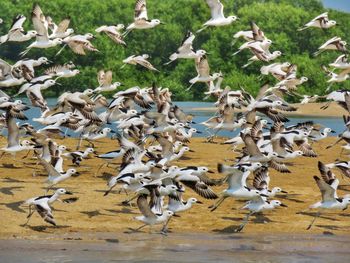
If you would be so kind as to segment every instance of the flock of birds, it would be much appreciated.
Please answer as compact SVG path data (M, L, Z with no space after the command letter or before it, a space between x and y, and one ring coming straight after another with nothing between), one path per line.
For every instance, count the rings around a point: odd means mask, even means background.
M273 169L281 173L290 173L286 161L299 157L317 157L311 144L326 138L333 130L310 121L287 126L288 119L283 112L297 111L296 107L287 103L283 96L301 96L303 105L321 98L336 102L350 113L350 92L343 90L334 91L325 96L302 96L296 91L308 78L298 76L297 65L286 62L275 62L261 67L261 75L271 75L276 78L276 84L262 86L258 95L254 97L242 87L236 91L228 87L220 88L224 76L220 73L211 73L206 50L195 50L192 45L196 35L189 31L177 51L170 55L168 64L181 59L193 59L198 75L189 81L191 86L199 82L205 83L209 88L204 95L215 99L216 115L202 123L208 132L208 143L213 141L220 130L240 131L238 135L226 141L239 155L231 165L218 163L218 172L224 175L221 179L210 178L208 174L213 173L206 167L199 166L178 167L173 163L192 150L187 145L193 135L201 132L190 126L194 123L193 118L172 102L172 92L167 88L157 87L155 83L150 87L133 87L115 92L110 102L102 93L116 90L123 84L113 81L113 71L100 70L97 75L99 86L94 89L86 89L81 92L66 92L60 95L55 106L49 107L42 91L58 84L58 79L76 77L80 72L72 62L47 68L42 76L36 76L36 68L52 62L45 57L37 59L23 58L12 65L0 59L0 108L3 112L0 116L0 127L7 130L7 146L0 149L5 154L11 154L15 158L16 153L26 151L31 152L48 175L46 192L44 196L30 198L25 203L29 208L28 222L35 211L48 223L56 225L52 211L52 203L58 200L68 203L75 202L77 198L59 199L63 196L72 193L63 188L53 189L63 181L79 174L77 169L64 169L64 163L69 161L77 167L88 158L98 158L104 161L103 166L108 166L120 157L122 161L114 176L108 182L107 195L116 187L128 194L124 204L129 204L135 199L141 214L135 218L144 223L138 230L147 225L163 224L162 233L166 233L168 223L172 217L191 208L200 201L194 197L184 200L183 194L188 187L203 199L218 199L210 208L214 212L227 197L248 201L242 208L249 211L236 231L241 232L252 214L285 206L280 200L269 200L277 194L286 193L279 187L270 188L269 170ZM68 46L74 53L82 55L99 50L92 44L93 34L76 35L73 29L69 28L70 20L66 18L57 25L51 17L45 16L38 4L34 4L31 15L34 30L26 32L23 27L26 17L22 15L16 16L7 34L0 37L0 43L23 42L36 38L20 55L25 56L34 48L48 49L59 45ZM350 161L338 161L330 164L319 163L321 178L314 176L315 181L321 192L322 200L309 208L322 209L346 209L350 201L348 196L341 198L337 196L338 180L332 170L338 168L345 176L350 177ZM243 67L247 67L255 61L271 62L281 55L281 51L270 51L271 41L255 22L251 22L251 30L237 32L233 38L246 40L234 55L250 50L253 55ZM96 29L97 33L105 34L118 45L126 46L125 37L133 30L149 30L161 24L160 20L147 18L146 0L136 0L134 21L124 31L124 25L103 25ZM315 55L327 50L334 50L342 53L330 66L333 71L323 66L330 76L329 83L345 81L349 77L350 65L346 51L346 42L339 37L334 37L321 46ZM209 27L227 26L236 21L237 16L224 16L224 8L220 0L206 0L212 16L197 33ZM117 150L97 155L94 142L110 136L120 142ZM300 31L313 27L325 30L336 25L335 21L328 19L328 14L324 13L302 26ZM126 64L140 65L150 70L157 70L148 60L148 54L130 56L122 61ZM68 130L77 134L77 151L69 151L65 145L60 145L54 140L66 137ZM331 147L342 140L348 143L343 149L350 149L350 117L344 116L345 130ZM17 96L24 92L30 102L30 106L6 94L2 89L19 86ZM36 129L27 121L25 111L32 107L40 109L41 115L30 120L41 125L41 129ZM225 184L229 186L220 194L216 194L211 187ZM82 141L88 141L89 147L81 151ZM246 180L252 176L254 182L250 186ZM308 228L312 226L317 217L318 213ZM95 173L99 174L102 166Z

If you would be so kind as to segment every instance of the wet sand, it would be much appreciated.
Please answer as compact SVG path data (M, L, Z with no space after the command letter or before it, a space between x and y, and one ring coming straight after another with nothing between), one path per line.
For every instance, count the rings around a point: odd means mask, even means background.
M0 240L0 262L28 263L47 262L53 263L72 262L192 262L319 262L347 262L350 253L348 249L349 236L301 235L275 235L267 234L261 235L239 234L232 235L214 234L196 234L174 233L168 236L164 236L156 234L137 234L129 235L117 233L96 233L92 235L76 235L72 234L62 236L62 240L53 240L48 237L44 240Z
M45 173L38 171L33 178L34 168L42 169L35 165L35 159L28 158L21 160L24 153L17 156L15 168L13 158L6 156L1 159L0 172L0 208L1 214L0 221L1 227L0 238L5 239L21 238L36 239L44 238L49 234L57 234L81 232L87 233L104 232L122 233L131 228L137 228L142 224L132 218L140 213L135 205L125 206L120 203L127 198L125 194L116 194L117 190L104 198L103 194L106 189L106 180L117 173L113 167L104 169L94 178L97 168L103 161L96 158L83 161L81 166L76 169L82 174L78 177L73 177L57 186L71 190L80 199L73 204L54 203L54 216L58 226L54 227L46 223L35 213L27 227L20 226L26 221L27 209L20 205L23 201L34 196L44 195L44 189ZM307 210L309 206L320 199L320 193L312 177L318 175L317 164L318 159L328 164L339 158L340 146L325 150L326 146L335 140L334 136L314 145L315 150L319 154L319 158L302 158L296 159L290 169L292 174L281 174L271 169L270 174L271 178L270 187L278 186L289 192L287 196L282 195L275 198L286 204L289 208L280 208L252 217L244 232L250 234L282 233L313 234L330 234L341 235L350 233L349 210L324 213L316 222L311 230L306 230L315 212ZM170 230L174 233L184 233L188 232L203 233L231 233L238 225L247 212L239 209L245 203L229 198L215 211L211 213L208 208L214 202L202 198L188 188L184 197L195 197L204 202L203 206L198 204L179 218L173 218L170 223ZM193 138L189 146L196 152L186 154L184 158L176 164L183 166L192 165L204 165L217 173L209 176L216 178L223 176L216 172L217 163L235 156L226 145L205 143L203 138ZM99 153L118 148L116 141L105 140L96 144ZM340 181L339 196L350 193L349 181L345 179L336 171ZM76 139L65 139L64 144L73 149L76 143ZM219 194L226 186L212 187ZM156 226L152 231L159 231L160 227ZM66 168L71 163L65 161ZM2 138L0 145L6 143ZM223 142L223 137L217 142Z
M331 102L329 107L325 110L321 109L319 109L327 103L310 103L302 105L300 104L290 104L293 106L297 107L298 109L297 111L291 112L285 112L283 113L287 116L292 116L301 117L299 116L308 117L306 116L313 117L340 117L343 115L347 115L347 112L335 102ZM199 111L205 111L214 112L217 110L213 107L210 107L206 108L195 108L192 110ZM244 111L244 109L241 110Z

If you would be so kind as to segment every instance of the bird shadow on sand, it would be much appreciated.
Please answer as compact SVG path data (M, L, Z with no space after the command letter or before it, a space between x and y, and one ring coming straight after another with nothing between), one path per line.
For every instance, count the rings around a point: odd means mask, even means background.
M343 191L350 192L350 185L340 185L339 184L338 189Z
M262 224L273 222L276 222L272 220L268 218L268 217L261 213L257 213L253 215L252 214L252 218L251 222L253 223Z
M298 212L295 214L307 215L305 216L315 217L317 214L317 212ZM338 221L340 220L333 217L329 216L326 216L322 214L318 216L320 218L334 221Z
M290 201L297 203L304 203L306 202L295 198L293 198L288 195L276 195L277 198L278 196L278 198Z
M242 221L242 218L240 217L230 217L224 216L226 217L220 217L224 220L228 220L238 222Z
M239 227L239 225L231 225L224 228L220 229L213 229L212 232L223 234L238 234L237 230Z
M101 175L95 176L98 178L100 178L106 181L109 181L110 179L113 175L113 174L107 172L103 172Z
M24 224L20 225L21 226L25 228L29 228L30 229L37 232L46 232L44 231L48 230L63 229L71 227L68 225L51 226L47 225L49 226L39 225L41 226L22 225Z
M21 169L24 167L22 166L16 166L12 163L3 163L2 166L2 168L11 169Z
M129 208L125 207L123 207L119 210L111 209L105 209L105 211L107 211L111 213L117 214L121 213L126 214L137 214L137 213L133 211Z
M14 178L8 177L4 177L6 178L2 179L2 182L9 183L25 183L25 181L19 180Z
M98 216L112 216L112 215L101 213L100 210L94 210L92 211L81 211L80 213L84 214L88 216L90 218Z
M0 205L4 205L8 208L14 211L22 213L26 213L26 211L20 207L23 205L23 201L18 201L18 202L2 203L0 203Z
M121 192L118 190L112 190L109 192L109 196L111 194L118 194ZM93 191L98 192L105 194L106 192L106 190L102 190L98 189Z
M0 193L7 195L14 195L13 191L15 190L18 191L22 191L19 189L23 189L25 187L21 186L15 186L11 187L4 187L0 188Z
M320 228L326 229L329 230L344 230L344 227L342 227L334 225L320 225L316 224L318 225L314 225Z

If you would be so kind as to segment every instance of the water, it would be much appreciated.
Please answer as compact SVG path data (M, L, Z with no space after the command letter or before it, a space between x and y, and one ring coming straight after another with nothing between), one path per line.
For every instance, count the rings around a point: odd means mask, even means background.
M194 135L200 137L207 136L208 134L205 130L204 126L200 124L208 119L213 116L214 113L212 111L204 110L198 110L201 109L209 108L213 107L213 103L209 102L174 102L188 114L192 114L195 116L193 121L197 123L192 126L203 133ZM342 132L344 129L344 125L343 121L341 117L337 118L326 118L310 116L301 117L289 117L290 121L288 124L292 125L299 122L303 122L311 120L315 122L315 123L319 123L334 130L337 134ZM36 122L31 121L32 118L40 116L40 110L37 108L32 108L25 113L29 120L28 122L32 124L37 130L43 127L43 126ZM233 132L229 131L219 131L218 135L226 137L231 137L237 135L238 131ZM57 101L55 98L48 98L47 101L49 106L51 107L55 105ZM73 136L77 135L71 132L67 134ZM26 98L21 99L27 103L29 102ZM115 129L115 125L111 127Z
M109 233L105 234L97 233L76 233L64 238L58 236L54 237L47 237L43 240L0 240L0 262L4 263L17 262L30 263L45 262L49 263L62 262L182 262L318 262L347 262L350 254L348 244L350 240L350 236L314 235L279 235L265 234L257 235L235 234L220 235L216 234L180 233L171 233L167 236L144 233L137 234Z

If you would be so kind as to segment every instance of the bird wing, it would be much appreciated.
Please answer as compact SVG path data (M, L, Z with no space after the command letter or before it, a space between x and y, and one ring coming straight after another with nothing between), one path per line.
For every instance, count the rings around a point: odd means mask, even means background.
M209 76L210 74L210 69L207 57L205 55L201 57L196 59L196 68L198 75L203 76Z
M321 192L322 196L322 200L323 202L330 201L334 201L334 200L336 197L336 189L334 188L330 185L325 182L318 177L316 176L313 177ZM336 180L338 180L337 178Z
M6 114L6 121L8 129L8 137L7 139L8 143L8 147L18 146L19 144L19 129L17 125L15 117L11 116L11 114L9 110L8 110Z
M224 6L223 5L220 1L221 0L206 0L207 3L211 11L211 15L212 19L217 19L224 18L223 10Z
M25 22L26 18L24 15L17 15L13 20L13 22L11 26L10 32L19 30L22 31L23 31L23 23Z
M142 66L151 70L153 70L157 71L157 69L148 61L144 58L139 58L135 59L136 63Z
M135 6L134 20L148 20L147 10L146 5L146 0L137 0Z
M84 49L84 44L85 46L86 42L77 41L77 40L75 41L70 41L68 44L68 45L72 50L75 53L79 55L86 55L86 53Z
M253 33L253 37L255 41L261 41L265 40L265 37L263 31L257 26L255 22L251 22L251 28Z
M38 4L34 4L32 12L32 20L34 28L38 35L36 37L38 41L47 41L49 40L48 31L48 24L44 15L39 5Z
M58 177L62 175L49 163L38 155L37 156L37 157L40 163L44 168L48 174L49 176Z
M63 19L58 25L56 33L65 33L69 26L70 22L70 18L65 18L67 19Z
M189 181L180 181L188 187L195 191L198 194L203 197L207 199L217 199L218 197L215 192L204 183L203 182Z
M262 167L258 169L254 172L254 174L253 185L255 189L260 190L260 191L266 189L267 191L269 182L268 168L266 167Z
M53 216L51 212L51 209L47 209L47 207L46 207L41 204L36 204L35 206L36 210L43 219L47 222L55 226L56 226L56 224L54 220ZM48 204L47 206L49 207Z
M137 205L140 211L145 217L150 218L156 219L156 216L152 211L147 201L147 195L141 194L139 196L137 200Z
M322 178L324 182L325 182L330 185L336 180L336 177L334 173L325 165L320 161L318 163L318 168L320 172Z
M246 146L248 152L250 156L261 156L262 154L254 141L250 134L248 134L244 136L243 140Z

